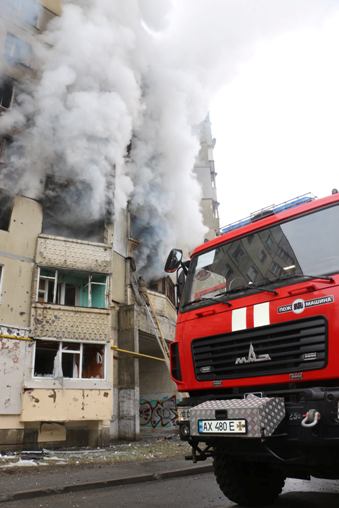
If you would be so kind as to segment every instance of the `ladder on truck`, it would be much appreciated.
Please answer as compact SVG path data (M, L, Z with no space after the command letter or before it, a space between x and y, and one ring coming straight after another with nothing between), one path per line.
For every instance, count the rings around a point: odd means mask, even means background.
M146 315L153 328L155 336L163 356L164 360L170 373L170 353L168 345L166 340L162 332L159 321L153 307L150 299L148 295L147 289L144 290L147 296L145 297L142 291L139 290L138 282L135 276L133 276L132 285L133 290L137 300L140 305L145 309Z

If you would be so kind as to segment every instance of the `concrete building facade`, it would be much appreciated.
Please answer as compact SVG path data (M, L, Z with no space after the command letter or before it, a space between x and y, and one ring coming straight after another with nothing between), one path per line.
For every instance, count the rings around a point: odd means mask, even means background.
M218 209L219 205L217 198L216 177L217 175L215 166L213 150L215 146L216 140L212 137L211 124L209 116L207 116L200 129L200 141L201 147L195 165L195 172L202 189L202 194L201 209L204 223L208 228L205 238L209 240L218 235L220 226L219 221L219 213Z
M137 440L143 430L150 432L173 428L177 396L159 341L159 333L167 344L174 338L176 315L174 303L174 284L170 278L154 281L147 291L147 300L156 321L156 326L138 286L133 259L137 241L131 237L130 216L128 208L115 215L114 224L104 224L100 241L89 241L79 238L67 238L44 230L44 204L24 196L12 196L0 188L0 387L0 449L52 446L104 446L117 439ZM18 0L8 14L10 21L0 25L0 47L4 62L0 87L0 114L5 114L12 104L23 77L30 73L34 77L34 63L29 49L33 37L47 26L48 21L61 13L61 2L57 0L43 0L37 15L16 24L16 16L25 16L25 0ZM218 226L216 212L217 206L214 182L213 143L208 118L202 132L202 146L196 169L205 197L202 203L205 224L209 227L209 238ZM0 169L6 165L6 144L11 140L4 137L1 141L2 154Z

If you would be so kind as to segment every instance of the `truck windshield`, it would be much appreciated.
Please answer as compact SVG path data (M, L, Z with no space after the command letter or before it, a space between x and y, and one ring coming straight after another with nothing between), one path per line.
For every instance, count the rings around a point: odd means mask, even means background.
M339 206L336 205L316 211L300 217L258 231L221 245L212 250L204 252L192 258L182 301L182 306L187 307L193 301L206 305L211 302L208 298L224 293L231 298L236 298L243 292L257 292L269 288L300 281L304 277L309 279L311 275L315 277L339 272Z

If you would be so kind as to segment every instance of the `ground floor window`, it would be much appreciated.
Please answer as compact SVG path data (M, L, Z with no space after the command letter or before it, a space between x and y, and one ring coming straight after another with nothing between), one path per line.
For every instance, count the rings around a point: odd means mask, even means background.
M83 343L62 341L44 340L37 340L35 344L34 363L33 371L35 377L62 378L85 379L105 379L105 345L94 343Z

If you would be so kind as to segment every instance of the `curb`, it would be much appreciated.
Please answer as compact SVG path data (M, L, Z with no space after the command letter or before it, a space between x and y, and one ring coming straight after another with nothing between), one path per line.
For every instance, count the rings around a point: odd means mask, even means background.
M13 493L0 496L0 504L6 502L17 500L30 499L73 492L103 488L126 485L155 481L198 474L208 473L213 471L213 465L205 465L203 466L199 466L157 473L152 473L128 477L91 482L87 482L82 484L71 484L60 487L35 489L15 492Z

